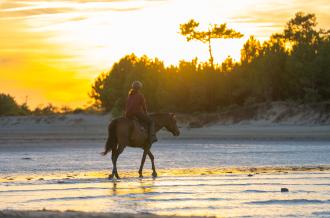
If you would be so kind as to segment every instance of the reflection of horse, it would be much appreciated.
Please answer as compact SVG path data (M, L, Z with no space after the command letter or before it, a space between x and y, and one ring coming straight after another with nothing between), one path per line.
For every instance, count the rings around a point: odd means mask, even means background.
M112 183L112 188L110 192L111 197L112 196L134 194L138 193L147 194L153 192L154 192L155 184L155 178L151 178L153 179L149 179L143 180L145 179L139 179L139 180L135 182L140 184L138 185L137 183L135 187L135 185L131 188L124 188L122 187L127 185L127 184L114 181Z
M144 150L139 171L139 176L142 177L142 173L143 167L145 160L147 154L151 160L153 173L152 176L155 177L157 176L154 163L154 157L150 150L151 146L147 141L148 137L147 130L142 126L135 120L131 120L122 117L114 120L109 124L108 129L108 138L105 147L105 151L101 154L106 155L110 151L112 151L112 159L113 167L112 174L108 176L111 180L115 175L118 179L120 178L117 171L117 166L116 166L118 157L122 153L126 146L133 147L138 147ZM158 113L150 115L155 124L155 131L157 132L164 127L175 136L179 136L180 132L177 126L174 114L168 113Z

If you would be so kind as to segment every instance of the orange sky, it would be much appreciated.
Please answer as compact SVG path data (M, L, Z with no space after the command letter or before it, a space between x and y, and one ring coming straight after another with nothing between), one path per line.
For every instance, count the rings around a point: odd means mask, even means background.
M103 0L90 1L86 0L0 0L0 92L8 93L16 97L17 102L23 103L28 95L28 104L33 107L51 102L59 106L66 105L73 107L84 105L89 101L88 94L92 82L101 72L109 70L113 63L123 56L133 52L138 55L146 54L151 57L158 57L168 64L175 64L181 59L189 60L197 56L202 60L208 60L207 47L198 42L186 42L184 38L178 34L179 24L187 21L192 18L199 21L203 27L211 23L220 23L227 22L228 26L238 30L245 34L244 38L237 40L218 41L214 43L214 55L217 63L229 55L238 60L242 44L252 34L261 40L267 39L272 33L282 30L286 22L299 10L311 13L316 13L320 26L328 29L330 25L330 2L326 0L245 0Z

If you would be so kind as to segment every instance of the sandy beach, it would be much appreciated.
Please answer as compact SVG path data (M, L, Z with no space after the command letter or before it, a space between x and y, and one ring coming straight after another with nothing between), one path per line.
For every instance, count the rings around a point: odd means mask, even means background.
M181 131L180 140L188 139L192 140L199 139L203 140L207 139L210 140L214 139L219 140L231 139L236 140L244 139L249 140L257 139L274 140L288 140L292 139L311 140L315 139L320 140L330 140L330 125L326 122L322 124L317 122L318 119L313 115L314 121L305 119L306 114L288 118L282 122L274 122L277 117L272 114L268 116L254 119L243 119L239 122L234 123L227 120L222 121L210 116L215 120L197 128L190 127L193 123L197 122L194 116L187 117L183 115L178 115L180 131ZM69 115L30 116L0 117L0 141L16 141L47 140L105 140L107 136L107 126L112 118L109 114L102 115L82 114L73 114ZM172 135L164 131L160 131L158 134L159 139L173 139ZM202 116L197 118L202 119L210 119Z
M330 126L318 124L309 125L295 122L279 123L254 121L227 124L219 122L206 124L201 128L192 128L184 119L179 123L182 134L177 138L164 131L160 132L159 141L153 146L152 150L156 158L156 166L159 177L155 179L151 178L150 161L146 161L143 179L139 179L137 172L142 153L139 149L127 148L119 159L118 164L121 180L108 181L107 177L111 169L111 162L108 157L101 156L106 137L106 126L111 119L111 115L97 115L75 114L77 115L14 117L0 117L0 125L0 217L147 217L180 216L252 217L329 217L330 171ZM281 188L287 188L289 192L281 192Z

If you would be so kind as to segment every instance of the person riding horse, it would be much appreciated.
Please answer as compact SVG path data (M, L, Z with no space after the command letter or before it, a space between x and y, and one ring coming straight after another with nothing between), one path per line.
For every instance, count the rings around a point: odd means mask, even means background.
M125 115L125 117L131 120L135 118L141 123L146 125L148 129L148 142L151 144L157 141L156 135L155 132L155 125L153 121L148 115L147 110L146 101L143 94L140 91L143 86L143 84L139 81L134 81L132 84L131 89L129 92L126 104Z
M129 93L126 105L125 116L116 118L111 121L108 126L108 137L106 142L104 151L100 154L105 155L111 152L111 158L113 166L112 172L109 176L109 180L115 178L120 179L117 168L117 161L119 156L124 150L126 146L130 147L143 148L143 154L139 170L139 177L143 177L142 172L146 157L147 155L150 158L152 167L152 176L157 177L156 168L154 162L154 157L151 151L151 149L153 142L157 141L156 134L160 129L164 129L170 132L175 136L179 136L180 133L174 113L155 113L148 115L147 110L146 102L144 97L140 90L142 87L142 83L138 81L132 82L132 87ZM148 125L148 134L144 131L142 131L136 123L131 120L136 119L144 124Z

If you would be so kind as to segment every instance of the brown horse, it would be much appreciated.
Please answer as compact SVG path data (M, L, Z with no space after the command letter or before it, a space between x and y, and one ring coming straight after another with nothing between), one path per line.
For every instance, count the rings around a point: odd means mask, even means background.
M113 167L112 174L109 175L109 179L113 179L114 176L120 178L117 171L117 160L120 154L122 153L126 146L133 147L138 147L144 150L139 171L139 176L143 178L142 172L144 163L147 154L151 160L153 173L152 174L153 177L157 177L154 161L154 157L150 150L152 144L148 143L147 136L148 138L147 130L135 120L131 120L123 117L115 119L108 125L108 138L105 147L105 151L101 153L105 156L108 152L112 151L112 159ZM155 123L155 131L157 132L164 127L175 136L178 136L180 133L176 123L175 115L171 113L158 113L156 114L151 114L150 117Z

